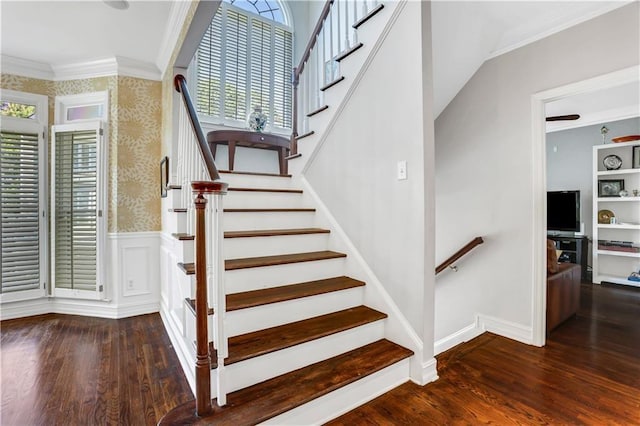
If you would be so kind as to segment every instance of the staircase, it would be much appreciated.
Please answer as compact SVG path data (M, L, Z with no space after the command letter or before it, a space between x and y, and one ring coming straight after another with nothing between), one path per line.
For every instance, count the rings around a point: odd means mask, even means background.
M366 284L368 272L352 257L352 253L319 206L296 177L307 158L297 164L295 176L217 171L196 119L193 126L209 176L202 176L202 170L179 179L179 185L171 185L163 205L163 251L162 316L186 375L200 402L203 394L197 383L209 383L213 408L200 409L195 400L176 408L162 419L161 424L318 424L329 420L409 380L416 363L413 351L391 341L416 342L399 331L406 322L380 287ZM328 97L305 95L295 110L309 118L300 121L301 136L294 123L290 161L311 156L313 144L317 145L337 106L350 87L344 75L354 80L356 74L345 72L324 86L316 88ZM223 200L224 209L217 213L221 221L220 244L211 241L215 225L207 225L207 250L222 254L223 258L197 271L192 205L194 196L189 185L194 180L215 180L229 184ZM336 61L342 61L356 52L367 52L366 44L353 40L353 44L337 44ZM180 169L199 168L200 161L192 159L191 148L186 148L178 162ZM206 345L200 345L202 324L195 312L206 313L210 358L206 358ZM359 15L353 31L385 9L380 4ZM207 278L210 296L205 304L197 300L201 287L197 285L196 275ZM296 87L301 82L311 91L312 81L296 70ZM212 369L206 381L202 380L202 365L204 361ZM297 142L303 139L311 141L300 153L297 149ZM310 54L301 65L316 69ZM332 1L328 1L325 10L330 21ZM215 292L224 291L216 303ZM363 53L360 66L367 56Z
M364 300L366 283L346 275L346 254L332 249L329 229L318 227L316 214L302 190L292 188L291 176L243 174L221 172L222 179L230 184L224 210L224 237L227 334L229 338L229 355L225 362L228 388L227 405L220 407L214 402L213 421L223 424L310 424L328 420L408 380L411 351L384 338L386 314L366 306ZM184 339L193 343L195 318L193 246L194 238L180 230L182 209L172 208L175 217L173 237L186 257L177 265L185 278L179 284L179 293L186 294L182 309L185 324ZM195 406L191 403L171 413L179 417L166 417L163 422L170 424L177 423L186 412L189 418ZM212 396L216 391L216 352L211 346ZM180 200L181 188L171 187L168 201ZM195 347L191 343L190 350L195 357ZM215 313L209 308L210 319Z

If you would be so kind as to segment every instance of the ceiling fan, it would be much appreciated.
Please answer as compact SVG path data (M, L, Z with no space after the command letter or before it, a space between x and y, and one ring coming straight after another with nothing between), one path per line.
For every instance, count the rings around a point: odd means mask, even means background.
M576 120L580 118L580 114L569 114L571 115L566 115L554 116L546 117L546 121L549 122L555 121L559 121Z

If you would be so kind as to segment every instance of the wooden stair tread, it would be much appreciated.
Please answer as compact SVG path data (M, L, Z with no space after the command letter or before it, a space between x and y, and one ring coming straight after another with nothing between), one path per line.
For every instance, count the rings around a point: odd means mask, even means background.
M337 277L295 284L238 293L230 294L226 296L227 304L227 311L237 310L302 298L358 287L365 286L364 282L350 278L345 276Z
M227 312L297 299L307 297L364 286L364 282L344 276L325 279L269 288L237 293L226 295L226 302ZM195 299L187 299L186 300L195 316ZM209 308L209 315L213 315L213 309Z
M303 155L301 153L298 153L290 155L286 157L285 156L285 160L292 160L298 158L299 158Z
M351 26L355 29L356 29L362 25L374 16L384 8L384 4L380 3L370 11L363 17Z
M248 192L262 192L285 193L294 193L299 194L303 193L303 190L297 189L287 189L265 188L254 188L234 187L230 187L227 191Z
M195 316L195 299L185 298L185 301L192 312ZM213 308L208 308L208 315L213 315L214 311L213 312Z
M228 344L229 352L229 357L225 359L225 366L308 342L386 318L386 314L364 306L359 306L353 308L261 330L229 338ZM210 343L211 361L212 369L217 367L216 354Z
M181 241L185 241L194 240L195 236L190 234L184 233L173 233L172 236L177 239Z
M299 235L313 234L326 233L330 233L330 230L319 228L294 228L290 229L281 229L259 230L235 231L228 231L224 232L224 238L237 238L260 237L280 236Z
M245 212L315 212L315 208L225 208L224 212L230 213Z
M346 257L346 254L327 250L322 251L276 255L246 258L230 259L225 260L225 270L232 270L279 265L304 262L341 258Z
M329 108L329 106L327 105L323 105L315 110L310 112L307 114L306 115L307 117L311 117Z
M340 76L340 77L328 83L322 87L321 86L320 91L325 91L339 83L343 81L345 78L344 76Z
M412 356L413 352L385 339L382 339L356 349L231 393L227 397L227 406L219 407L214 403L213 413L209 416L199 419L194 416L195 401L185 404L162 419L161 424L208 424L225 425L258 424L345 386Z
M363 43L360 42L355 45L349 49L338 55L335 59L338 63L344 59L362 47L363 47Z
M272 173L252 172L247 172L239 171L219 170L219 173L228 174L244 175L257 176L281 177L291 178L292 175L288 174L276 174Z
M301 135L295 137L295 140L300 140L310 136L316 133L312 130L310 131L305 133Z
M186 274L189 275L194 275L195 273L195 263L178 263L178 267Z

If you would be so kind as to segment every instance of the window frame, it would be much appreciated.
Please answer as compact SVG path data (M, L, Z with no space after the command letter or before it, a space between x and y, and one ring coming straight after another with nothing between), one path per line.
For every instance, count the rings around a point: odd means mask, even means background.
M7 293L0 292L0 303L24 301L46 297L51 288L49 277L49 258L48 197L48 125L49 117L48 96L5 89L0 89L0 100L10 102L35 105L36 111L33 118L26 118L6 116L1 116L2 128L11 131L30 133L37 133L38 140L39 180L38 184L39 198L39 260L40 288L14 291Z
M197 112L200 121L206 130L214 130L220 126L241 129L247 129L247 118L253 110L251 87L251 43L252 21L256 20L267 23L273 27L270 38L270 49L272 53L275 48L275 29L278 28L291 33L291 62L290 67L292 73L295 59L294 29L290 11L282 1L277 2L281 9L286 23L281 23L270 19L227 2L222 1L220 5L220 11L223 15L221 28L223 36L223 43L226 44L225 38L227 21L226 13L229 9L237 13L244 15L248 18L248 53L246 79L249 89L247 94L244 118L240 120L229 119L224 117L224 93L221 94L220 107L221 116L217 117ZM189 90L196 95L198 91L198 48L187 71ZM273 125L274 108L270 105L269 109L268 128L270 133L290 136L292 129ZM273 60L270 67L270 80L274 80L274 65ZM224 73L224 64L221 68L221 86L226 81ZM225 49L221 51L222 62L226 61ZM273 101L273 92L270 97ZM273 83L271 89L273 91Z
M62 124L58 124L52 127L51 138L51 184L49 189L51 209L51 231L50 236L51 252L50 256L52 296L56 297L98 300L106 299L105 285L106 257L106 242L107 224L106 205L107 188L106 171L108 163L107 158L106 139L104 130L105 124L102 120L80 120ZM58 288L55 281L55 244L56 224L55 213L56 191L55 168L56 161L55 142L56 134L61 132L96 130L97 135L96 172L96 290L86 290Z

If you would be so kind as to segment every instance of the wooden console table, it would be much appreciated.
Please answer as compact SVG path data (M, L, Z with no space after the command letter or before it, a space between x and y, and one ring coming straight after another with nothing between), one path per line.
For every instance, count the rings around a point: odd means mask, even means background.
M287 162L285 159L290 148L290 140L282 136L272 134L249 131L237 130L218 130L207 133L207 141L215 158L217 145L228 145L228 159L230 172L234 170L234 160L236 147L246 147L278 151L279 168L281 176L287 174Z

